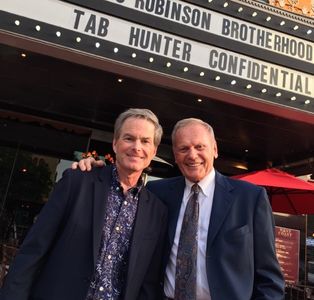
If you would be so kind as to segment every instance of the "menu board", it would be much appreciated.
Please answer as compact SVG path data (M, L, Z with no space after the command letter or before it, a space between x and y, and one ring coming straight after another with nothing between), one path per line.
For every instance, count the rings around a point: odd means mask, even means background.
M300 243L300 231L288 228L275 226L275 239L276 251L279 262L286 282L292 283L294 284L298 283L299 277L299 257L300 247L299 249Z

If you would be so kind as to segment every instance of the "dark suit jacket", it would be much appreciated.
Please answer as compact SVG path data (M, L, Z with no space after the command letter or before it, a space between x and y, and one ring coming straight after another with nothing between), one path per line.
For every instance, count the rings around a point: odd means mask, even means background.
M86 172L67 170L56 186L50 198L33 227L32 227L11 267L0 295L0 300L85 300L90 281L94 272L94 267L98 256L104 219L105 206L111 181L112 167L96 168L91 172ZM138 300L157 299L161 288L161 260L167 225L167 210L163 203L144 187L140 193L137 214L130 249L127 279L124 300Z
M242 181L229 178L216 172L214 196L207 241L206 258L206 269L209 287L212 300L247 300L251 299L270 300L282 300L284 296L284 282L276 256L274 242L274 224L270 205L264 189ZM148 183L147 188L160 198L168 207L169 226L168 230L167 261L174 241L176 227L185 185L184 176L156 181Z

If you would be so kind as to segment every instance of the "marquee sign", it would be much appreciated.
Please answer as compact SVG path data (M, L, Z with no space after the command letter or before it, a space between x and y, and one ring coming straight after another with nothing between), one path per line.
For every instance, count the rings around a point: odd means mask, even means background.
M132 65L214 87L223 88L237 93L241 93L267 101L313 112L314 78L312 74L286 67L205 43L183 37L118 18L110 15L56 0L11 0L0 3L0 29L13 32L60 45L101 57ZM191 18L181 17L180 22L188 21L199 29L219 34L221 29L227 34L235 21L231 18L226 18L216 13L209 13L200 8L199 13L190 14ZM313 43L296 39L296 46L299 50L294 59L307 61L308 64L313 64ZM266 29L264 36L269 32L269 42L263 42L264 46L268 45L276 52L276 33ZM250 28L251 33L243 38L243 43L263 43ZM128 5L142 2L127 0ZM291 46L289 51L285 55L291 56ZM119 0L122 5L125 1ZM242 34L236 37L241 39ZM239 24L245 24L242 20ZM167 14L169 16L170 8Z
M274 21L270 16L264 18L263 25L276 26L274 30L243 20L203 7L194 5L185 1L169 0L89 0L88 3L84 0L65 0L63 1L79 5L90 9L105 13L137 23L146 26L166 32L181 36L184 32L184 37L204 43L213 45L264 60L276 63L302 71L313 73L314 55L314 47L312 30L300 25L293 24L284 25L287 21L281 20ZM240 7L238 8L233 8L239 16L248 14L247 8ZM256 21L262 19L255 10L248 18ZM291 27L291 34L282 33L276 29L283 30L286 26ZM225 3L221 3L221 7L227 6L226 9L234 4ZM295 36L303 32L302 38ZM206 0L202 3L208 3Z
M116 3L122 6L145 13L150 15L159 17L179 24L183 24L190 27L232 40L237 41L246 45L251 45L266 50L286 56L292 57L298 60L308 62L314 64L314 46L312 42L300 39L290 35L281 33L249 22L244 21L213 11L181 1L169 0L105 0L101 2L109 2ZM212 40L207 42L213 43Z

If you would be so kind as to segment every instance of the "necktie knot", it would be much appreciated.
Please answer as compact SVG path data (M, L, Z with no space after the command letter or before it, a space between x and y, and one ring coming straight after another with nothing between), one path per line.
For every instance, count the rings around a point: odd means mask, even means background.
M192 189L191 187L191 191L195 194L198 195L201 189L199 185L197 184L193 184Z

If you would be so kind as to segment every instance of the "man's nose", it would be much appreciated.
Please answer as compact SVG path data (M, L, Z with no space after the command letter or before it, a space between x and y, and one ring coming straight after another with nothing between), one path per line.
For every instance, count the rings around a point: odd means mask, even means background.
M141 141L138 139L136 139L133 144L133 146L134 150L139 151L141 148Z
M188 152L188 157L192 159L193 159L197 157L197 153L196 149L192 148L190 148Z

